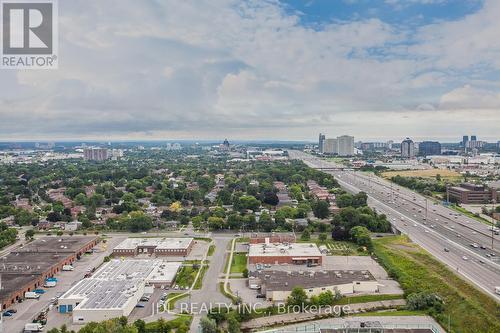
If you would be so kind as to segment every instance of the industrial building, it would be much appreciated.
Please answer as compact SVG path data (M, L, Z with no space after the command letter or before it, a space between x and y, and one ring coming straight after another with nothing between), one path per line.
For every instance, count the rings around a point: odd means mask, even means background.
M296 235L293 233L252 233L250 236L250 241L248 241L252 244L273 243L295 243L296 241Z
M194 244L194 238L127 238L113 249L113 256L125 256L150 255L163 256L188 256Z
M459 186L451 186L447 187L447 194L450 201L456 202L464 204L485 204L493 202L491 201L500 202L500 192L493 188L489 188L483 185L470 184L466 183Z
M162 288L172 284L178 271L181 266L181 262L168 262L158 259L113 259L104 265L90 277L80 281L58 299L58 312L63 313L72 313L74 324L83 324L93 321L101 321L122 316L128 316L145 293L151 293L154 287Z
M2 309L6 309L14 303L24 298L24 294L38 288L43 285L46 279L53 276L62 270L63 265L68 265L79 259L82 254L91 249L97 244L99 238L92 236L73 236L71 237L46 237L38 239L20 248L1 258L0 273L1 279L0 300L2 305Z
M312 271L285 271L281 270L273 271L266 270L262 271L249 272L249 287L252 289L260 289L260 293L264 295L268 300L280 302L286 300L291 293L294 287L301 286L309 297L317 295L323 292L330 291L335 294L337 289L341 294L368 293L374 293L378 291L379 284L369 271L344 271L334 270Z
M323 255L319 250L316 244L310 243L264 243L262 244L250 244L248 258L250 264L298 264L321 265L323 260Z

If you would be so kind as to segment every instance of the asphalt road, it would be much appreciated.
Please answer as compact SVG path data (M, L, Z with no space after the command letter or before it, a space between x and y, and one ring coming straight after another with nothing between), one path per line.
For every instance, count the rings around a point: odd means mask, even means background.
M432 202L424 197L408 189L399 186L375 176L353 171L334 170L338 165L298 151L288 151L291 158L300 159L313 168L331 168L327 173L334 175L341 186L348 191L355 193L362 191L366 192L369 198L368 202L370 206L376 208L378 212L386 214L391 223L395 227L452 269L466 278L500 302L500 295L495 294L495 287L500 285L500 243L499 236L493 234L487 225L463 215L436 202Z

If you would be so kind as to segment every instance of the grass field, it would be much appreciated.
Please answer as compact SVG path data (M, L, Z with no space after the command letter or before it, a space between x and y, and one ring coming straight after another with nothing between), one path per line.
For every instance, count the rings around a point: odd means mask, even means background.
M215 251L216 247L216 246L212 244L213 245L209 245L211 246L209 247L207 256L212 256Z
M172 311L175 307L176 302L186 297L188 297L188 294L184 294L183 296L178 296L182 294L183 293L170 293L167 295L166 306L167 310ZM175 297L175 299L171 299Z
M452 180L458 180L462 178L462 175L459 173L451 170L443 169L429 169L427 170L409 170L387 171L381 173L382 177L389 179L394 176L399 175L403 177L414 177L431 178L435 178L439 174L443 179Z
M208 269L208 265L203 265L205 266L202 266L200 274L193 288L193 289L197 290L201 289L203 281L204 276L206 272Z
M436 293L442 297L445 303L445 310L441 313L429 313L446 329L450 323L451 331L459 333L473 333L480 332L487 333L500 332L500 305L491 298L471 285L419 247L411 242L404 236L394 236L374 240L374 251L380 262L392 277L396 278L407 295L414 293L425 291Z
M323 242L316 240L317 246L324 245L328 248L330 255L368 255L368 253L363 251L359 251L357 245L353 243L349 242L341 241L336 241L329 239Z
M233 259L231 264L230 273L242 273L245 268L246 270L247 262L247 258L246 253L241 253L235 252L233 256Z
M183 266L179 271L176 277L175 284L179 285L179 286L184 288L186 287L190 287L193 283L197 273L198 269L195 269L191 266Z

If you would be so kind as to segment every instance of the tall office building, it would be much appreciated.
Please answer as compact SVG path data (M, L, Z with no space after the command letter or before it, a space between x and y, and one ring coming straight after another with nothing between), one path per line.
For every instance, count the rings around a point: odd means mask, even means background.
M108 150L107 148L89 147L88 148L84 148L84 159L86 160L101 161L107 160L110 156L108 156Z
M477 141L477 136L475 135L471 135L471 141Z
M467 146L467 142L469 141L468 135L464 135L462 141L462 146L465 147Z
M441 155L441 145L439 142L431 141L425 141L419 144L418 154L422 156L437 155Z
M354 137L352 136L345 135L337 137L338 147L338 155L341 156L350 156L354 155Z
M319 136L318 149L320 153L324 153L324 147L325 135L320 133Z
M414 158L415 156L415 147L414 143L410 138L406 138L406 139L402 141L401 146L401 156L404 158Z

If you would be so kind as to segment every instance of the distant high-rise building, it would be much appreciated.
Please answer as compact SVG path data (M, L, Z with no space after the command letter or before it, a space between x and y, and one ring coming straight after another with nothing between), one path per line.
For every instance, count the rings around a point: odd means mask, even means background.
M338 140L334 138L327 138L329 139L324 139L323 146L323 153L328 154L338 154Z
M477 139L476 135L471 135L471 141L477 141Z
M111 156L108 156L108 149L106 148L92 147L87 147L89 148L84 148L84 159L87 160L98 161L102 161L106 160Z
M410 138L406 138L406 139L402 141L401 146L401 156L404 158L414 158L415 156L415 147L414 143Z
M336 154L339 156L350 156L354 155L354 137L345 135L334 138L328 138L324 139L323 144L323 153L328 154Z
M462 141L462 146L465 147L467 146L467 142L469 141L468 135L464 135Z
M319 135L318 147L318 151L321 153L325 152L324 151L324 147L325 135L321 133Z
M352 136L345 135L337 137L338 147L338 155L341 156L350 156L354 155L354 137Z
M425 141L419 144L418 154L422 156L437 155L441 155L441 145L439 142L431 141Z

